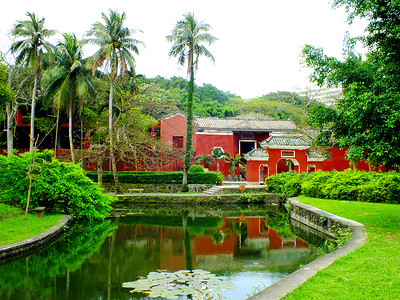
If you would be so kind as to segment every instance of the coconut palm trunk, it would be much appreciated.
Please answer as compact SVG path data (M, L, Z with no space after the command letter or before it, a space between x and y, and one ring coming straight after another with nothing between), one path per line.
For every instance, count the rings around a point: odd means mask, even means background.
M110 156L113 175L115 187L116 192L120 192L120 186L117 171L116 161L114 148L113 129L113 95L114 81L115 80L111 79L110 89L109 100L109 128L110 148Z
M12 126L13 117L14 117L12 106L12 104L11 103L7 103L6 107L7 121L7 155L9 158L12 154L13 156L13 140L14 130Z
M57 158L57 148L59 132L59 124L60 112L60 108L57 108L57 112L56 129L55 134L54 151L54 157Z
M73 163L76 163L74 150L73 137L73 110L74 102L71 98L71 100L69 104L69 140L71 156L71 159Z
M34 86L32 94L31 109L30 132L30 152L32 155L34 151L35 131L34 127L35 125L35 119L34 121L35 116L36 96L38 87L39 73L39 69L37 69L36 71L35 69Z
M191 165L192 158L193 154L192 148L193 132L193 104L194 82L194 77L193 66L191 70L190 80L188 84L188 99L186 115L187 122L186 127L186 134L185 155L184 164L183 181L182 183L185 187L188 183L188 171Z

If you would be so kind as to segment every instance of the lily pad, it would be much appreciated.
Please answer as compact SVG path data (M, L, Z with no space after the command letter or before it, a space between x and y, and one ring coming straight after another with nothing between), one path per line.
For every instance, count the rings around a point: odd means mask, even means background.
M226 277L217 276L207 271L199 269L195 270L181 270L174 272L168 272L164 270L160 270L156 272L150 272L146 278L141 278L132 282L124 282L122 285L123 288L130 288L132 293L146 293L151 298L156 298L161 297L167 299L177 299L181 296L198 296L202 295L204 290L207 290L215 292L236 288Z

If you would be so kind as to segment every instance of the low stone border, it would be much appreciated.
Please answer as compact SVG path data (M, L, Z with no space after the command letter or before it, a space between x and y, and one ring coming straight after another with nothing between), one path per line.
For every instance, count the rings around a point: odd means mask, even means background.
M233 204L238 203L248 203L245 201L237 201L243 194L227 194L211 195L202 193L196 194L153 193L139 193L133 194L109 194L118 197L117 205L119 203L206 203L222 203L220 204L231 203ZM285 201L279 196L275 194L267 193L258 193L257 196L260 202L281 204Z
M56 225L41 233L31 238L11 244L0 246L0 265L4 261L14 257L17 257L23 254L28 253L31 251L44 246L53 241L63 233L66 225L67 227L72 221L71 215L65 215Z
M308 205L303 204L294 199L289 199L291 206L291 217L296 220L323 232L326 232L328 224L335 224L340 223L341 226L346 226L351 228L351 239L343 246L330 253L320 257L263 290L248 299L249 300L261 299L266 300L280 299L315 275L319 271L331 265L336 259L345 255L353 251L365 243L367 235L363 224L337 216Z

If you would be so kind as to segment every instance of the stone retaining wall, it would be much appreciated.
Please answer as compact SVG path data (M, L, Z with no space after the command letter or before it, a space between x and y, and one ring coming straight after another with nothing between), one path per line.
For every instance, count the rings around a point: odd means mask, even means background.
M180 193L182 190L182 184L151 184L129 183L120 183L120 186L123 192L128 192L128 189L143 189L143 193ZM206 190L215 185L207 184L188 184L189 192L201 192ZM103 184L104 188L107 193L111 192L115 192L115 188L114 183L105 182Z
M290 201L290 218L310 227L327 235L331 237L336 238L338 229L343 228L350 227L359 223L346 219L340 217L308 205L302 204L296 200L292 199Z
M218 195L196 194L181 194L144 193L140 194L131 194L117 195L118 199L118 202L113 204L114 208L119 203L185 203L219 203L224 204L229 203L233 204L244 203L248 203L244 200L240 200L241 194L222 194ZM276 203L277 205L281 205L285 202L282 197L278 195L267 193L261 193L254 196L255 201L256 199L260 203ZM251 204L251 201L247 202Z
M53 241L63 233L65 229L65 227L70 225L72 219L70 215L66 215L54 226L42 233L31 238L11 244L0 246L0 264L5 261L11 258L17 257L47 245Z
M337 259L353 251L364 244L367 236L364 226L360 223L334 215L311 206L303 204L294 199L289 199L291 207L290 212L290 216L297 221L334 237L335 233L333 229L339 226L351 228L351 238L346 244L332 252L320 257L284 278L251 297L247 300L276 300L282 298L305 282L313 276L319 271L331 265Z

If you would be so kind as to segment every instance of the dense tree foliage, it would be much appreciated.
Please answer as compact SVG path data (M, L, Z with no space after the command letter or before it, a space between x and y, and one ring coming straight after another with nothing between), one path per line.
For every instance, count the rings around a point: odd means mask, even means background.
M290 92L277 92L275 93L270 93L261 97L255 98L248 100L241 100L237 98L235 107L237 107L241 115L249 115L253 118L290 119L302 128L305 124L306 115L309 109L317 104L316 101L304 96L300 96L296 93Z
M400 150L400 143L397 133L400 129L400 47L398 13L400 6L400 1L380 1L336 0L335 6L345 6L349 14L350 21L356 17L366 18L369 22L365 37L359 38L369 50L364 60L352 50L351 44L354 40L349 40L346 54L343 60L326 56L322 49L307 45L303 50L304 63L314 70L310 79L319 85L333 85L342 86L343 96L337 103L335 114L330 110L326 111L328 115L325 124L321 123L322 119L318 114L312 114L311 122L317 122L322 127L331 131L341 147L348 147L347 156L355 162L359 159L365 160L372 165L384 165L388 168L399 166Z
M218 89L210 84L204 84L200 86L195 85L193 111L194 115L202 117L216 117L220 118L231 117L235 117L239 114L239 110L234 105L236 96ZM187 107L187 94L185 89L188 83L188 81L180 77L172 77L168 79L158 76L152 79L147 79L147 81L155 84L160 87L160 89L167 91L175 95L176 99L179 100L175 105L181 110L186 111ZM171 102L170 104L172 105L175 103Z

